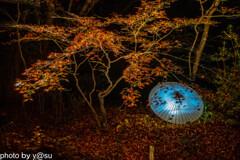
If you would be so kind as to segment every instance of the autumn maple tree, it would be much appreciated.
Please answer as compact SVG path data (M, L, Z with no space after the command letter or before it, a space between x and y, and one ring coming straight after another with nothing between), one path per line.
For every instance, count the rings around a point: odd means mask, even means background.
M129 85L125 87L121 93L125 104L130 107L136 106L136 103L141 95L139 90L152 83L157 76L167 77L170 73L177 72L181 73L181 69L177 66L171 60L164 57L176 46L180 45L177 40L170 40L169 35L174 32L180 31L180 28L198 23L210 24L212 22L202 19L189 19L177 18L171 19L167 17L165 9L168 8L173 0L163 0L146 1L142 0L140 6L135 14L124 16L115 14L110 18L80 17L74 14L69 13L68 21L71 21L74 26L67 27L63 26L46 26L20 25L14 26L29 31L18 41L37 40L52 40L59 48L62 52L51 52L46 60L39 60L26 70L23 74L24 78L16 81L16 88L26 101L33 100L32 96L38 89L42 88L47 92L51 90L66 90L62 82L67 81L71 75L74 78L76 87L92 111L96 119L98 126L102 126L96 109L93 104L93 95L97 95L100 103L100 108L103 115L103 125L106 126L107 122L106 110L104 106L104 100L113 90L118 85L121 80L125 80ZM89 75L92 85L89 84L87 94L83 89L79 81L83 77L79 76L79 71L83 65L89 65ZM119 67L120 71L113 76L110 72L116 64L118 65L123 62L127 65ZM98 89L99 81L96 77L97 75L106 82L105 86ZM113 29L109 29L111 25L117 25L118 30Z

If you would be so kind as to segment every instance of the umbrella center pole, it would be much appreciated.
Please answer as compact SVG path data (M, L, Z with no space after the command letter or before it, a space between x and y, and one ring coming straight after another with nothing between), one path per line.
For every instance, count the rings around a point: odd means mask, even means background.
M182 104L181 98L184 96L178 91L175 91L174 94L174 98L179 101L180 104Z

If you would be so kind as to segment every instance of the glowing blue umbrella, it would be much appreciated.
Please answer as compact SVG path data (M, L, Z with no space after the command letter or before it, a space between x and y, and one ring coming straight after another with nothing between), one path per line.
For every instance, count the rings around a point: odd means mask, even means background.
M191 88L187 86L180 83L174 82L167 82L156 85L153 89L152 89L149 95L149 100L150 106L154 113L158 115L162 119L172 123L181 124L186 124L186 122L192 122L200 118L203 111L203 107L204 107L201 97Z

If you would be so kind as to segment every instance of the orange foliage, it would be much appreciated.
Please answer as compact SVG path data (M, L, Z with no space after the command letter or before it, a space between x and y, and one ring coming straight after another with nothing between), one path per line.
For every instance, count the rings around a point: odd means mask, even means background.
M115 85L109 76L109 71L112 65L123 58L128 64L126 68L122 72L118 73L120 81L122 76L129 85L130 89L125 88L123 92L123 98L126 105L135 106L140 94L135 90L143 88L151 83L158 76L167 77L169 72L179 72L180 68L172 63L172 61L161 56L166 55L173 48L180 45L178 41L173 41L166 38L175 30L196 23L213 23L202 20L194 19L168 19L165 9L175 0L161 1L156 0L150 1L141 0L141 6L137 8L136 14L124 16L116 15L110 18L106 18L101 21L93 17L79 17L73 14L68 14L72 17L71 20L77 25L73 27L45 26L17 25L30 32L19 40L53 40L62 51L62 53L52 53L48 56L48 60L42 61L38 61L25 71L23 74L27 78L17 81L16 88L24 97L27 100L32 100L31 95L39 88L44 87L46 91L57 89L61 90L64 88L60 82L67 81L66 75L73 74L72 67L74 63L76 70L87 60L90 64L96 66L91 69L103 72L106 80L110 84L104 92L103 90L103 95L110 92ZM116 24L122 29L118 31L108 30L105 27L112 24ZM85 60L76 64L76 56Z

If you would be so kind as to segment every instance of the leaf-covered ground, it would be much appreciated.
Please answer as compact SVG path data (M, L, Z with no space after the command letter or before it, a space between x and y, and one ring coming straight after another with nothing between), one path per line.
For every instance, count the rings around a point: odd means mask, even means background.
M189 125L173 125L162 121L148 109L130 108L123 110L116 108L108 109L108 126L103 130L97 130L95 122L91 113L79 117L69 123L53 125L48 125L42 121L36 118L24 124L18 117L8 125L1 129L1 143L0 147L1 153L19 153L24 152L30 154L40 152L52 154L54 159L117 159L129 159L144 160L149 158L149 145L154 144L156 152L155 155L156 159L200 159L204 160L229 159L240 159L240 139L239 128L227 125L222 121L218 121L202 122L198 121Z

